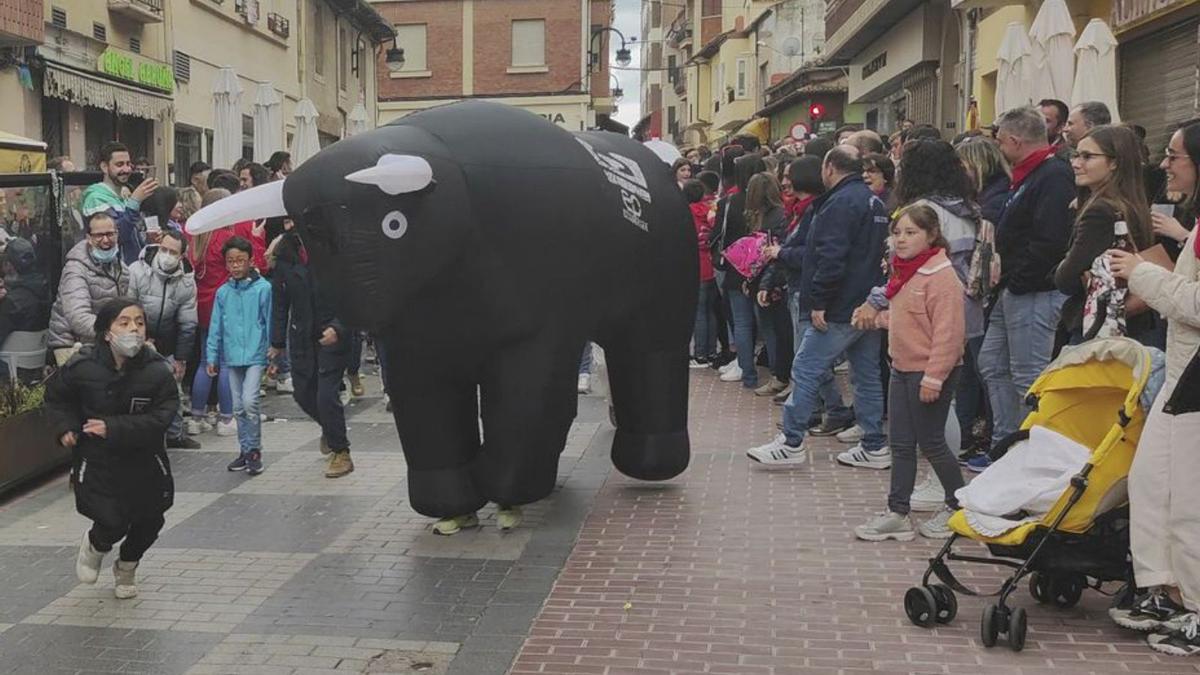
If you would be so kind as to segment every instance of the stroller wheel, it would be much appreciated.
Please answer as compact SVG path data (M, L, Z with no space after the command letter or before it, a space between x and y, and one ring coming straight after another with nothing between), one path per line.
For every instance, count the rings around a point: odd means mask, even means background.
M938 607L935 597L927 587L912 587L906 593L904 599L904 606L907 617L915 625L927 628L932 626L937 619Z
M1049 579L1043 574L1039 572L1034 572L1030 575L1029 588L1031 596L1039 603L1043 604L1049 602L1051 598L1049 586Z
M1086 586L1086 578L1077 574L1059 575L1051 577L1047 580L1048 599L1060 608L1071 608L1078 603Z
M958 604L957 599L952 589L943 584L935 584L929 588L935 598L936 604L936 619L937 623L945 624L953 621L957 614L958 608Z
M998 606L993 604L985 606L981 621L981 640L983 645L987 648L991 648L995 646L1000 632L1000 614Z
M1027 626L1027 619L1025 609L1019 607L1012 610L1010 615L1007 634L1009 646L1012 651L1017 652L1022 651L1025 645Z

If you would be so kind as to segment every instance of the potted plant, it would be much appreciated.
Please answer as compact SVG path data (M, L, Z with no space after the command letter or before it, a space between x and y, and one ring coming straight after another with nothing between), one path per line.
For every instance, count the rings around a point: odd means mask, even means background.
M29 385L5 380L0 382L0 495L32 479L63 466L70 461L71 451L58 444L54 438L43 410L44 386L40 384Z

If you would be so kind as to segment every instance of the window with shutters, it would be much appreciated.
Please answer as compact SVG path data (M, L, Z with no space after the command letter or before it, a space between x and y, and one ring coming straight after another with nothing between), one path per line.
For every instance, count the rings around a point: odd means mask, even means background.
M317 39L314 42L314 71L317 76L322 76L325 70L324 47L324 42L321 38L326 35L325 28L325 11L322 3L318 2L315 8L313 25L314 35Z
M396 32L396 44L404 51L405 61L400 73L408 72L422 73L427 71L427 24L406 24L393 26Z
M743 99L747 97L748 93L748 61L744 58L739 58L736 62L736 81L735 94L738 99Z
M339 28L337 45L338 63L338 88L341 92L346 90L349 77L349 63L351 56L351 48L347 31L344 26Z
M65 9L58 7L51 7L51 21L52 25L63 30L67 28L67 13Z
M722 14L722 0L703 0L701 17L718 16Z
M175 51L173 61L174 78L178 82L190 82L190 74L191 60L189 55L179 51Z
M545 67L545 20L513 20L512 25L512 44L511 65L516 68L529 67Z
M137 53L141 53L141 43L140 38L132 36L129 39L129 48L131 52Z
M105 25L98 22L93 22L93 38L102 42L107 42L107 30Z

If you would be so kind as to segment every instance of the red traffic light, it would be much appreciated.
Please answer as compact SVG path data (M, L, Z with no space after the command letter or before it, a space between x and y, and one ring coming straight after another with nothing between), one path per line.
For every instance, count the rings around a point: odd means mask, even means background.
M817 120L821 118L825 115L825 110L824 106L818 103L815 103L810 106L809 112L811 120Z

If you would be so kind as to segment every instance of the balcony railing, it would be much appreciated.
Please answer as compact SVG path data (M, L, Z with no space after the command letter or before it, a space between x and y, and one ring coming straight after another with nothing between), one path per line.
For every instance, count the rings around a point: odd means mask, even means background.
M121 15L126 18L143 24L158 23L163 22L163 0L108 0L108 8L110 12Z
M290 33L290 20L277 13L273 12L268 14L268 19L267 24L270 31L280 37L285 38L289 37Z

